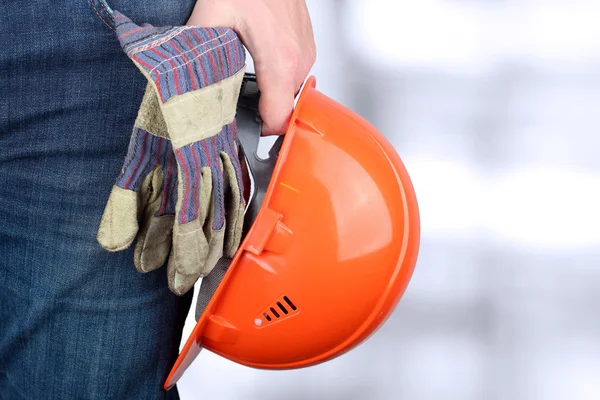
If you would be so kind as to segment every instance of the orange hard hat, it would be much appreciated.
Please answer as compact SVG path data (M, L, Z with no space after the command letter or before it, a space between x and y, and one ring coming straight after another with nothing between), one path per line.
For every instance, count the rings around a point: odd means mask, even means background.
M286 133L279 137L267 160L261 159L255 154L261 129L257 103L259 95L253 75L246 75L238 103L238 139L254 181L254 195L246 212L244 238L233 259L222 259L208 276L203 278L198 297L197 322L165 383L165 390L172 387L203 348L242 365L266 369L285 369L306 367L332 359L354 348L376 331L391 314L406 289L415 267L420 241L420 222L416 196L408 174L398 154L384 136L363 118L317 90L314 76L308 79L298 99Z

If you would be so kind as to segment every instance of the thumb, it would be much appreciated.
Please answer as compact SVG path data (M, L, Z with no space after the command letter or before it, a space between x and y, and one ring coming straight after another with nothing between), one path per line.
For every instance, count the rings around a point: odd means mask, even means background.
M282 69L267 67L263 68L257 67L256 76L258 86L261 93L259 104L259 111L263 122L262 135L280 135L285 133L294 107L295 83L293 74L286 74L287 70L283 68Z

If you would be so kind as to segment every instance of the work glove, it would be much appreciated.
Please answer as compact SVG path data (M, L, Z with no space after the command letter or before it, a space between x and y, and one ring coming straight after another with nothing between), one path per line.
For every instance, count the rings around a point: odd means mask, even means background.
M147 271L157 268L165 258L164 245L172 236L168 267L169 288L178 295L186 293L200 277L209 273L221 256L233 257L240 243L245 204L236 139L235 111L245 67L245 51L237 36L232 30L223 28L169 27L138 26L117 11L115 17L118 38L124 51L149 81L144 99L150 104L144 110L152 109L164 122L165 129L163 137L169 139L176 166L172 176L177 177L172 229L166 228L169 213L161 213L161 207L168 203L161 200L158 214L155 210L158 199L150 195L142 183L138 189L128 189L136 193L137 207L127 204L118 204L111 195L99 232L99 240L104 247L116 251L130 245L133 239L130 233L139 232L134 261L138 270ZM117 218L123 215L142 215L141 229L129 218L126 229L114 229L118 224ZM165 187L166 178L160 182L154 175L160 175L158 167L147 181L161 185L167 199L173 194L172 187ZM115 186L128 191L119 180ZM113 188L113 193L123 192Z
M108 251L118 251L128 248L137 236L134 254L134 265L139 272L149 272L163 265L169 254L177 197L177 166L165 123L154 90L148 85L141 103L130 140L127 154L120 173L112 190L103 214L97 236L99 243Z

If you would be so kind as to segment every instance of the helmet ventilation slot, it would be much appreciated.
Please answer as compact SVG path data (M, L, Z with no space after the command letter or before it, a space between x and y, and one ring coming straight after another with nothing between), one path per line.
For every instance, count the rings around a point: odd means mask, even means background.
M287 315L288 314L288 310L280 303L282 302L277 302L277 304L279 308L283 313Z
M270 307L270 310L273 315L277 318L281 317L280 316L278 312L272 307Z
M287 318L287 317L291 316L297 312L297 307L291 300L288 296L281 296L265 309L264 309L259 317L255 319L255 325L262 326L264 322L268 323Z
M297 310L296 309L296 306L292 302L287 296L283 296L284 301L290 306L293 311Z

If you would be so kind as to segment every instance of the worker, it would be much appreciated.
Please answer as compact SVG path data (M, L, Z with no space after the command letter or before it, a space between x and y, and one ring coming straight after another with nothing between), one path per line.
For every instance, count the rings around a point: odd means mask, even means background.
M164 391L163 384L178 355L183 326L190 307L195 281L210 272L219 256L234 253L240 240L239 216L244 204L244 182L240 177L242 166L235 140L235 97L248 63L244 50L251 54L261 95L260 107L264 136L284 133L293 109L293 101L317 57L310 18L304 0L192 0L132 2L124 0L54 1L44 0L33 2L0 2L0 301L0 399L177 399L177 387ZM198 228L202 232L191 245L186 236ZM197 132L206 131L190 139L185 132Z

